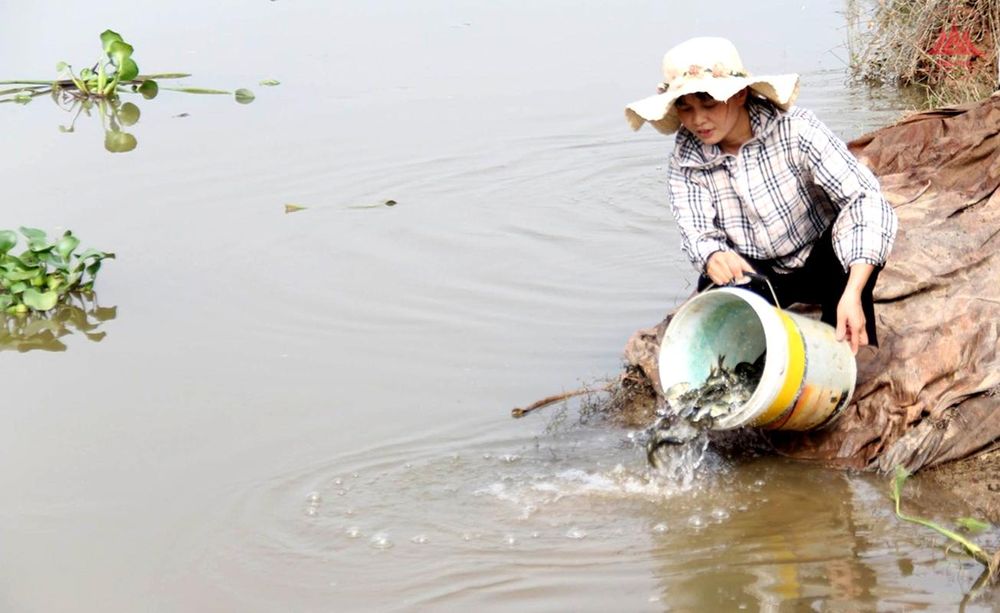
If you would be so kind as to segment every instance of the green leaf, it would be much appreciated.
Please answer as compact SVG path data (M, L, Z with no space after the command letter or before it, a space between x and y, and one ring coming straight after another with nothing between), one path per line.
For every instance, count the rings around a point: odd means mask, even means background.
M56 243L55 250L64 260L68 258L70 254L74 251L79 244L79 240L69 232L68 232Z
M133 135L125 132L109 130L105 134L105 149L110 152L115 153L128 152L134 150L137 145L137 140Z
M52 291L40 292L32 287L24 291L22 299L25 305L34 310L39 311L46 311L54 308L58 301L59 293Z
M961 528L972 533L979 533L988 530L991 526L991 524L975 518L969 517L961 517L956 519L956 524Z
M0 230L0 255L4 255L17 244L17 236L15 232L8 230Z
M15 283L10 286L9 290L11 294L20 294L26 290L30 287L26 282L20 281Z
M14 297L9 294L0 294L0 310L5 310L12 305L14 301Z
M235 91L235 99L238 103L243 104L248 104L252 102L255 98L254 94L249 90L244 88L240 88Z
M65 61L61 61L57 63L56 67L56 71L61 73L71 67Z
M29 280L40 275L41 271L38 269L30 269L26 270L15 270L7 272L4 276L7 280L17 282Z
M110 55L112 44L116 42L124 42L122 37L117 33L109 29L100 34L100 39L105 53Z
M140 109L134 104L130 102L125 102L118 112L118 118L122 125L126 126L130 126L136 123L140 117Z
M164 79L176 79L189 77L192 75L189 73L153 73L155 74L140 75L137 78L141 80Z
M90 276L92 278L96 277L97 274L101 267L101 260L97 260L91 264L86 267L86 271Z
M158 86L155 80L144 80L138 87L137 91L147 100L155 98L158 93Z
M39 229L21 226L19 229L22 235L26 237L30 240L35 240L46 241L46 233Z
M267 79L259 82L260 85L265 86L275 86L280 85L280 82L276 80L272 79Z
M125 82L133 80L138 76L139 72L138 66L134 60L130 58L124 58L116 74L119 82Z
M199 94L210 94L214 95L225 94L230 94L231 92L223 90L193 87L164 87L164 89L186 93Z

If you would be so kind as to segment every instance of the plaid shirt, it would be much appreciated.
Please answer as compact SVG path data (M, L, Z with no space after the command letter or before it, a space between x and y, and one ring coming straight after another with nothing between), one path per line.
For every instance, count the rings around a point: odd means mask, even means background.
M786 272L803 266L816 240L833 224L833 249L846 271L852 263L885 264L897 229L897 216L882 195L876 177L848 151L846 145L808 110L794 107L785 114L765 103L748 106L753 137L735 155L723 154L718 146L705 145L683 126L678 132L668 171L669 199L673 215L681 230L684 251L699 270L704 271L710 254L728 249L753 259L774 261L778 270Z

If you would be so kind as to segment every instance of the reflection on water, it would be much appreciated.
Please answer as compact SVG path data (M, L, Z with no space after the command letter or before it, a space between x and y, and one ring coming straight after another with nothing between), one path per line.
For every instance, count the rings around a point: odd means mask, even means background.
M104 322L114 319L117 315L117 307L100 307L96 293L87 294L75 292L67 295L65 302L48 311L42 312L31 312L19 315L0 313L0 351L11 351L26 352L36 350L60 352L66 350L67 346L61 339L69 334L80 333L92 342L99 342L105 338L106 332L99 329Z

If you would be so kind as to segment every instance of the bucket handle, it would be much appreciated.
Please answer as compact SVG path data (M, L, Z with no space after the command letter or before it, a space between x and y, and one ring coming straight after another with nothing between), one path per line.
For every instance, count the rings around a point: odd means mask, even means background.
M766 284L771 293L774 300L774 306L780 310L783 310L771 283L767 276L754 272L744 272L744 276L745 276L753 280L762 281ZM710 283L706 286L705 291L714 287L723 287L714 283ZM735 283L735 279L724 285L727 286L735 286L737 287L742 284Z

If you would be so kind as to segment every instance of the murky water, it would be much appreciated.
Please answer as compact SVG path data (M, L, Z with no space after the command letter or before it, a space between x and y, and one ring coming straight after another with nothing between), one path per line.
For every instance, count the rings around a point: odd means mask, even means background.
M511 421L509 408L618 372L622 345L633 330L654 323L691 290L692 277L664 202L662 164L672 142L649 129L632 135L623 120L623 105L653 90L660 54L672 43L697 32L730 35L756 72L796 70L803 74L802 102L847 138L897 117L898 99L845 85L842 6L839 2L693 5L565 2L186 2L0 3L0 78L47 78L61 59L83 65L97 58L99 31L112 26L131 40L143 71L192 71L188 85L255 91L255 102L165 92L140 106L134 152L107 154L98 118L81 116L70 134L58 131L73 118L46 99L0 107L4 227L72 228L86 246L117 252L99 278L97 304L83 305L36 344L3 338L3 422L0 432L0 608L13 611L654 610L826 610L954 608L979 574L975 565L948 555L934 537L894 519L881 481L768 458L734 461L708 451L698 469L669 477L650 475L628 432L598 423L578 424L571 405L563 422L542 414ZM969 610L990 610L989 598Z

